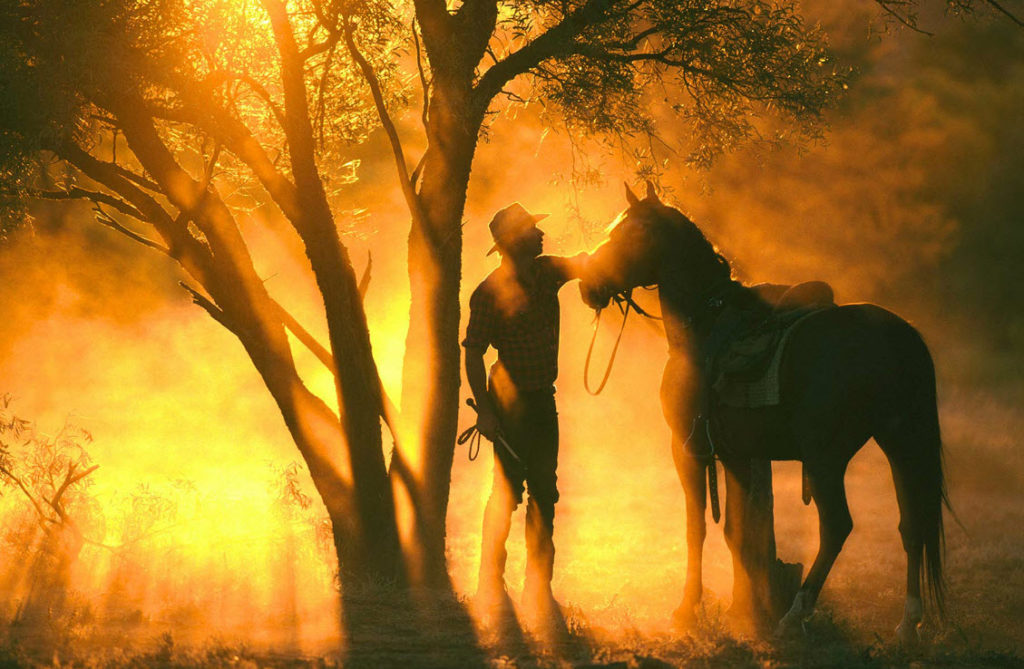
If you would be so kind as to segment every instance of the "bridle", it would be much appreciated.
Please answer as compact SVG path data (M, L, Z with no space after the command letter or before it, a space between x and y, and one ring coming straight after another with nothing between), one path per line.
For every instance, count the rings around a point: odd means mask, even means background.
M632 297L633 288L615 293L611 298L622 313L623 317L606 369L596 390L591 389L589 378L589 369L601 319L603 308L596 309L593 332L584 364L584 386L589 395L596 396L602 392L610 375L624 330L627 318L631 309L641 315L654 320L662 320L661 317L652 315L636 304Z

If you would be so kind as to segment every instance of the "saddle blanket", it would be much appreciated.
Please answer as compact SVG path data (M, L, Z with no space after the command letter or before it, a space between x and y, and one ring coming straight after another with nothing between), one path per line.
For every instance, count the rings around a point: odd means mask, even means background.
M792 334L806 319L828 307L810 307L783 312L749 334L742 335L728 345L716 361L713 388L717 400L724 405L743 408L774 406L780 404L780 368L786 346Z

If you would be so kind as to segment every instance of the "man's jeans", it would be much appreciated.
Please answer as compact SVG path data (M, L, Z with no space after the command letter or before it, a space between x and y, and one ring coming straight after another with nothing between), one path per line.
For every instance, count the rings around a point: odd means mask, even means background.
M552 537L555 504L558 500L556 469L558 452L558 424L553 388L536 391L517 391L513 388L495 387L492 382L492 392L498 412L503 436L522 462L517 461L500 443L494 445L496 455L492 490L484 515L479 589L494 589L502 587L507 552L505 546L510 529L512 513L523 500L524 490L528 491L526 526L527 572L527 592L534 594L549 593L555 551Z

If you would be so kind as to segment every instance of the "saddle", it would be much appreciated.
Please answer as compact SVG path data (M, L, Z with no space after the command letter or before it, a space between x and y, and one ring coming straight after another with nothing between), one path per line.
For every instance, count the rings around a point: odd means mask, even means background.
M826 282L812 281L790 286L760 284L751 288L769 308L757 318L746 317L742 326L733 327L731 335L721 342L710 361L708 381L717 401L728 406L751 408L777 405L781 401L779 374L783 352L790 336L806 318L824 309L835 306L833 290Z

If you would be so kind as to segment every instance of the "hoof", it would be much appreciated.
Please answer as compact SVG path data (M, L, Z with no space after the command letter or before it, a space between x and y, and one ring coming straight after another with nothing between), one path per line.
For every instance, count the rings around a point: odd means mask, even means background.
M922 617L922 604L920 598L912 596L908 596L906 600L903 618L896 629L897 638L901 646L905 649L913 649L919 646L921 641L919 628Z
M919 627L919 623L913 623L905 621L899 624L895 630L899 644L904 650L912 650L918 648L921 643L921 639Z
M554 597L549 587L545 587L524 591L522 600L523 610L527 618L536 626L543 628L560 625L564 626L564 615L560 605Z
M806 635L806 630L803 619L790 619L787 614L777 625L773 633L773 638L779 640L792 639L802 637Z
M697 625L697 610L700 604L695 604L683 603L673 611L671 618L671 626L674 631L679 632L689 632L695 629Z
M784 615L778 624L773 635L777 639L790 638L799 635L805 634L804 621L810 612L804 603L804 593L801 591L796 594L792 605L788 612Z

